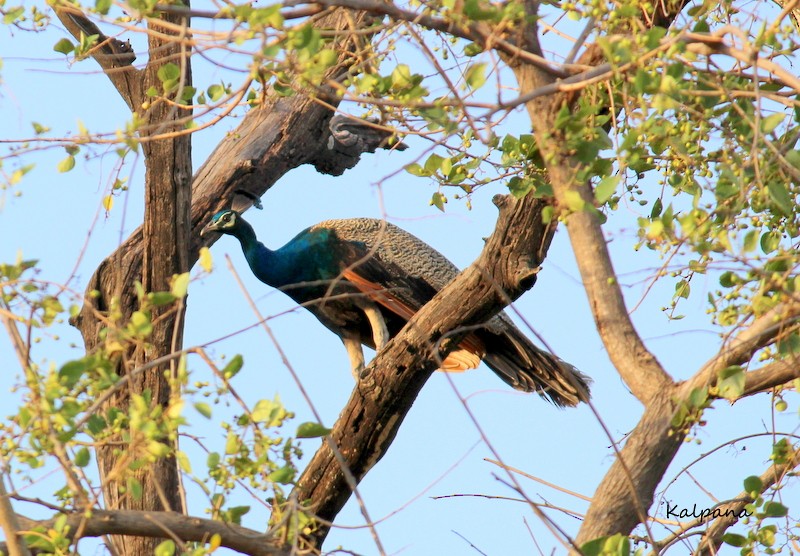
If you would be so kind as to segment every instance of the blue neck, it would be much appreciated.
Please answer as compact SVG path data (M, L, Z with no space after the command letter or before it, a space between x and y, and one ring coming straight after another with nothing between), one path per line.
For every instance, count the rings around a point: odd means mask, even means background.
M289 279L288 270L285 259L279 253L271 250L259 242L253 229L247 222L240 220L233 234L239 241L245 257L254 275L260 280L273 287L280 287L286 284Z

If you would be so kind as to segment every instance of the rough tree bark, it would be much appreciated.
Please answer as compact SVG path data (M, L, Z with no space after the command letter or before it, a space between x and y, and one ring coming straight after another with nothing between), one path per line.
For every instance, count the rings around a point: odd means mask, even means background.
M95 291L100 295L86 297L87 301L75 322L83 337L87 353L101 348L103 340L102 329L107 325L103 318L113 303L118 303L124 323L139 306L133 283L140 281L146 291L169 291L172 276L189 271L189 222L191 202L191 146L190 135L151 139L156 136L182 131L184 125L179 121L190 115L191 111L160 100L145 106L146 92L151 86L162 91L163 85L157 74L164 64L170 62L180 66L181 75L175 97L191 84L190 50L181 36L161 25L159 20L150 20L148 39L149 60L144 70L135 70L129 64L133 60L119 52L120 44L108 38L98 49L95 56L131 109L144 119L140 134L145 162L145 208L142 259L133 262L124 257L112 257L101 264L90 282L88 292ZM98 447L97 455L106 507L110 509L159 510L183 511L178 470L174 459L160 459L135 471L133 476L142 484L141 497L132 496L124 480L119 480L119 471L142 454L127 454L117 440ZM137 348L121 357L117 371L122 376L144 363L182 348L183 309L153 308L153 332L146 348ZM150 392L154 404L166 406L170 401L169 364L136 375L108 401L108 407L128 408L131 396ZM160 540L151 537L113 537L116 552L125 555L151 554ZM56 12L73 34L85 33L90 22L67 8ZM184 16L164 15L162 21L187 29L190 21ZM163 443L175 445L176 438L163 438Z

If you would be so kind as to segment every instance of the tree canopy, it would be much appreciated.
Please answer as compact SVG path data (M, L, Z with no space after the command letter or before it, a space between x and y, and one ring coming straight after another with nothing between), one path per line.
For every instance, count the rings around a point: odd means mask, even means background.
M35 2L0 1L4 39L0 99L5 132L0 140L0 313L8 338L3 348L6 420L0 429L0 522L8 555L85 553L89 537L101 537L110 554L208 554L222 547L245 554L396 553L408 537L414 553L550 551L596 554L739 551L749 554L797 550L798 366L797 238L800 234L800 81L795 72L800 34L795 3L604 2L296 0L281 3ZM262 198L268 217L250 214L264 242L277 244L317 220L367 211L414 230L465 268L373 360L355 385L336 338L250 278L232 244L199 237L200 228L222 207L246 211ZM594 377L593 401L577 410L556 411L533 397L503 392L486 372L431 377L441 360L467 332L508 306L517 322L552 351ZM444 512L463 525L453 545L437 545L427 529ZM508 530L497 526L499 517L518 516ZM431 487L444 479L452 498ZM417 499L435 496L424 510Z

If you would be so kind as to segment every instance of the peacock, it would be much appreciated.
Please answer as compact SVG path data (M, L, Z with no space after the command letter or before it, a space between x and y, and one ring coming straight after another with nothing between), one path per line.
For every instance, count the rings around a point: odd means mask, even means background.
M229 209L217 213L201 232L201 237L213 232L231 235L238 239L250 268L259 280L285 293L310 311L330 330L340 337L347 351L353 372L357 379L364 367L362 344L379 350L401 330L410 317L458 274L458 268L437 251L413 235L390 223L378 219L362 218L328 220L307 228L282 247L272 251L259 242L251 225L237 211ZM503 380L514 388L526 392L536 392L558 406L574 406L589 399L589 379L571 365L534 345L512 322L505 313L500 313L480 328L471 331L440 365L443 371L457 371L476 368L482 360Z

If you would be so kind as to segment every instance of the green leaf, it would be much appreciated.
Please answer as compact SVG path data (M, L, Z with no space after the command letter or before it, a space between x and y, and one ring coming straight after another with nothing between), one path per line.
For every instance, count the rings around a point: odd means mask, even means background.
M213 269L213 259L209 248L204 246L200 248L199 253L199 257L198 261L201 267L205 272L210 273Z
M738 281L738 276L731 271L727 271L721 274L719 278L719 282L722 287L729 288L735 285Z
M269 427L276 427L281 425L285 419L291 416L284 406L277 395L274 400L263 399L258 401L255 405L250 416L252 420L261 423Z
M411 87L416 84L410 68L407 64L400 64L392 71L391 78L391 82L393 87L400 89Z
M186 296L188 292L188 288L190 279L190 274L187 272L181 274L173 276L171 286L171 293L177 298L182 298Z
M774 526L766 526L758 530L756 536L759 543L767 547L773 546L776 540L775 537L776 530Z
M762 250L765 254L769 254L776 250L780 244L781 236L780 232L774 231L770 231L764 233L761 237L760 241L760 245Z
M212 410L209 404L202 402L195 402L194 407L200 414L208 419L212 418Z
M719 390L719 395L733 402L740 397L744 391L745 381L745 373L742 366L734 365L720 371L718 378L717 386Z
M569 210L573 212L578 212L584 210L586 206L586 204L579 192L572 189L570 189L564 192L564 199Z
M112 0L96 0L95 5L95 10L99 13L106 16L110 9L112 4Z
M785 155L786 160L793 166L797 169L800 169L800 153L796 150L789 150Z
M62 38L53 46L53 50L62 54L67 55L74 50L74 46L72 42L66 38Z
M439 192L435 192L432 196L429 204L436 207L441 211L444 212L444 204L448 202L446 196Z
M651 219L656 218L660 216L663 209L663 205L661 199L662 198L657 198L654 202L651 212L650 217Z
M107 426L106 420L101 416L94 414L89 417L87 421L86 426L90 434L94 436L97 436L105 430Z
M756 230L750 230L745 236L743 244L743 248L745 252L751 252L756 249L757 244L758 240L758 234Z
M744 490L750 495L756 497L760 494L763 488L763 484L759 476L749 476L743 480Z
M478 55L484 51L484 47L482 45L473 42L466 45L464 49L464 55L468 57L473 57Z
M57 167L57 171L61 173L66 173L73 169L75 165L75 156L69 155L58 163Z
M139 500L142 498L143 490L141 483L137 479L133 477L129 476L126 483L127 485L127 489L130 494L135 500Z
M5 11L5 14L3 18L3 24L9 24L13 23L24 15L24 6L16 6L18 7L11 8Z
M430 176L430 172L426 171L420 164L416 163L412 163L404 167L406 171L411 174L419 177L423 177Z
M725 533L722 538L723 543L736 547L744 547L747 543L747 538L741 535L734 533Z
M114 198L113 195L107 195L103 197L102 201L102 205L104 209L106 212L110 212L112 210L114 202Z
M170 292L153 292L148 295L148 299L151 304L155 306L161 306L168 305L172 303L178 299L175 295Z
M674 297L679 297L685 299L689 297L690 293L690 286L687 280L681 280L676 284Z
M694 388L690 393L689 398L689 402L692 407L700 409L704 407L708 399L708 388Z
M59 371L59 381L68 388L72 388L80 379L86 371L90 368L90 364L84 359L78 359L80 360L71 361L64 364Z
M208 97L212 102L216 102L224 96L225 92L225 87L219 84L215 84L208 87L207 91Z
M597 203L602 204L606 202L615 192L620 181L620 176L616 175L617 176L607 176L599 181L594 192Z
M159 80L163 83L171 81L175 81L179 79L180 75L180 70L179 66L172 62L168 62L160 67L157 72L157 76Z
M299 425L297 430L296 437L299 438L313 438L325 436L330 434L331 430L318 423L310 422L306 422Z
M435 173L441 169L444 158L434 153L429 156L424 165L424 169L431 175Z
M184 472L189 474L192 472L191 465L188 455L184 452L178 450L175 454L175 459L178 464L180 469Z
M162 542L155 548L154 553L155 556L173 556L175 553L175 545L174 541L170 540L166 540Z
M206 464L209 470L213 470L217 468L221 460L221 455L217 452L212 452L208 455Z
M237 453L241 447L241 441L237 435L231 431L229 431L226 439L225 450L225 455L233 455Z
M626 536L620 534L616 534L612 536L602 537L589 541L581 546L581 553L585 556L630 556L630 539Z
M241 517L248 513L250 510L250 506L236 506L230 508L225 511L224 516L226 521L230 523L241 524Z
M772 132L784 119L785 115L781 113L777 113L761 119L761 132L765 134Z
M90 460L90 451L85 447L81 447L77 452L74 458L74 464L78 467L85 467L89 464Z
M291 466L287 465L269 474L268 479L273 482L281 484L291 484L294 478L295 474L295 469Z
M149 336L152 332L153 327L150 317L145 313L141 311L135 311L131 316L130 323L131 329L134 334L144 337Z
M791 216L794 206L789 193L786 187L783 183L773 180L768 183L767 187L769 195L772 200L781 213L785 216Z
M763 507L763 515L766 517L783 517L788 514L788 510L785 506L778 502L772 501L766 501Z
M533 188L534 184L533 180L522 178L518 176L514 176L508 182L507 186L511 194L518 199L522 198L530 192Z
M50 127L43 125L37 122L32 122L32 126L34 129L35 134L40 135L48 132L52 129Z
M484 85L486 81L486 71L487 63L480 62L469 66L464 75L466 86L473 90L478 89Z
M243 365L243 358L239 353L231 359L223 369L222 372L223 378L230 379L236 375L241 369Z

